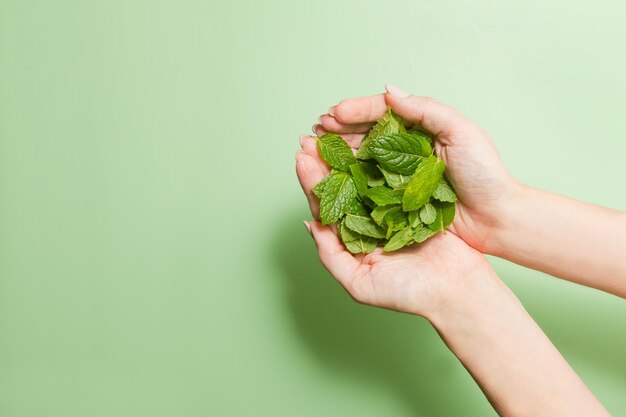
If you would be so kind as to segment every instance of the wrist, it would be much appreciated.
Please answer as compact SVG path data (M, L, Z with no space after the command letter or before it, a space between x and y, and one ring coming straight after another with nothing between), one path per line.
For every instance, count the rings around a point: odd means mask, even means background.
M511 191L496 211L498 214L492 223L488 237L484 243L483 253L500 257L510 245L512 239L518 237L524 227L523 222L528 216L532 203L535 198L537 190L522 183L514 179Z
M485 259L484 265L478 267L458 281L435 308L425 316L437 330L441 331L448 328L457 328L465 323L475 325L480 321L497 314L500 310L509 308L511 304L520 303L510 290L500 279Z

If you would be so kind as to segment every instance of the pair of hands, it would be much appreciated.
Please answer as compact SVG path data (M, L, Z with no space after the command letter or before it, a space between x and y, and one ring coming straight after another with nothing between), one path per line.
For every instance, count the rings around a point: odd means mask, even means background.
M343 100L318 119L320 123L313 126L316 135L332 132L340 134L354 149L358 147L364 135L385 112L388 105L406 121L435 135L435 152L447 165L447 174L459 197L456 217L448 233L440 234L419 245L414 245L392 254L384 253L379 247L371 254L354 256L346 250L331 226L324 226L318 221L306 224L316 243L322 263L350 294L358 302L419 315L429 318L441 310L463 298L469 289L483 276L491 276L489 264L483 254L494 251L496 231L506 226L503 222L504 214L524 192L524 188L506 170L489 135L482 129L455 110L430 98L410 95L391 85L387 85L387 94ZM330 171L317 152L315 137L305 135L300 138L302 149L296 156L296 171L301 185L307 197L314 219L318 219L318 201L310 190Z

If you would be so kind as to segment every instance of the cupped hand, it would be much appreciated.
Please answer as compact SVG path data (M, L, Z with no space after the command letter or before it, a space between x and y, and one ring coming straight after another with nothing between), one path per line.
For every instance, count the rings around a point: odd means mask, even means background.
M411 95L389 84L386 94L344 100L329 109L329 113L321 116L318 124L312 127L318 136L328 131L345 134L352 147L358 147L361 139L366 131L385 113L387 104L409 124L429 132L436 138L435 149L438 156L445 161L447 167L446 172L458 195L457 213L451 229L457 235L474 248L484 253L490 253L493 249L495 231L502 226L503 215L524 191L524 187L511 176L503 164L488 133L454 109L430 98Z
M463 299L471 288L485 276L489 276L490 267L484 256L469 246L453 233L439 234L419 245L413 245L393 253L385 253L378 247L373 253L355 256L348 252L331 226L323 226L318 220L307 224L317 246L319 256L323 264L356 301L363 303L431 318L436 313L455 301ZM311 190L328 172L328 168L317 153L315 137L304 136L299 139L303 149L296 154L296 171L301 185L307 197L314 218L317 219L319 211L318 201Z

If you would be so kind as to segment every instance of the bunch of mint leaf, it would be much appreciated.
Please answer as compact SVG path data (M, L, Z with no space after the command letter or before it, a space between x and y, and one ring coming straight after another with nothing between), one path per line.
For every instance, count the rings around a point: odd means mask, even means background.
M317 138L317 148L322 158L332 169L329 175L321 180L313 189L313 193L320 199L320 217L322 224L337 223L339 235L348 250L353 253L370 253L380 244L386 252L394 251L411 244L423 242L449 226L454 220L457 197L452 187L445 178L445 163L434 154L432 136L420 130L406 130L401 118L389 109L364 137L356 155L342 137L331 132Z

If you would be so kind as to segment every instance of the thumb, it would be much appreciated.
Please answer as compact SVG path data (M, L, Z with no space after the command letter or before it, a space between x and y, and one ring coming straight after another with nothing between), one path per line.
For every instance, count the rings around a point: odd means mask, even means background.
M387 93L385 97L387 103L392 109L396 113L406 120L410 121L417 124L424 129L441 139L452 138L458 133L467 131L477 129L476 125L465 117L458 111L429 97L417 96L409 94L396 86L388 83L386 86Z
M320 260L324 266L339 282L346 290L350 291L355 272L360 267L360 263L352 254L348 252L343 244L329 226L322 225L318 220L314 222L305 222L305 225L311 234L317 247Z

